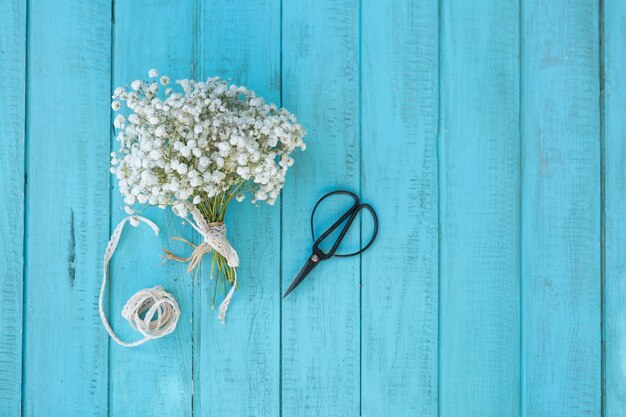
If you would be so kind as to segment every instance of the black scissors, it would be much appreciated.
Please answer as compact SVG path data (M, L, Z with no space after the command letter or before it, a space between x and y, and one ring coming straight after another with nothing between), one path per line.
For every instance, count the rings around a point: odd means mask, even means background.
M326 194L315 204L311 217L311 231L314 242L311 255L301 270L295 278L285 293L283 298L293 291L321 261L326 260L334 256L341 257L349 257L357 255L368 249L373 243L377 235L378 229L378 220L374 209L368 204L361 203L357 195L349 191L338 190ZM351 197L354 201L353 205L328 229L316 239L314 229L314 218L315 212L322 201L331 196L337 194L346 195ZM374 226L373 233L371 239L364 247L353 253L345 254L337 254L335 253L353 222L359 212L364 209L372 215ZM321 242L325 239L343 223L347 218L347 221L333 245L328 252L324 252L320 247Z

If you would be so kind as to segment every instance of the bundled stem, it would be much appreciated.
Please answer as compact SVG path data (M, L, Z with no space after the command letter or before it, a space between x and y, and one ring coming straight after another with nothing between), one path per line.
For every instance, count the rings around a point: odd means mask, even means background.
M228 205L237 195L243 193L246 182L240 181L226 191L218 195L211 198L207 198L197 205L199 211L207 222L224 222ZM218 290L225 296L227 289L226 281L231 287L235 281L235 269L229 265L225 257L214 249L212 252L211 271L210 279L215 281L211 306L212 310L215 306Z

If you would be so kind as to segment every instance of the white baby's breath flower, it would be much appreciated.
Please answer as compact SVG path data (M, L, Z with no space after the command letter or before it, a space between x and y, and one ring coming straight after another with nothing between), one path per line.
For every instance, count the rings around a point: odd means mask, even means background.
M155 129L154 134L158 137L163 137L165 134L165 130L164 126L160 125Z
M241 190L249 190L253 201L264 201L273 205L284 184L287 170L293 163L292 153L296 148L305 149L303 138L305 132L292 115L285 110L269 104L245 87L230 85L218 78L210 78L205 81L179 80L177 89L167 88L162 99L157 95L158 83L138 80L131 83L130 92L120 87L115 90L111 107L117 111L123 102L131 110L127 122L123 115L116 116L113 123L119 131L117 136L120 146L119 153L111 156L112 172L118 178L120 191L127 205L146 204L157 205L162 208L170 206L179 213L186 213L186 204L199 205L223 194L232 193L231 198L240 201L245 197ZM163 74L159 80L162 85L169 85L169 78ZM150 78L158 77L158 72L150 70Z
M156 149L154 149L150 151L149 156L152 160L158 161L158 160L162 159L163 156L160 150Z
M198 166L202 168L205 168L209 166L210 160L207 156L201 156L198 161Z
M186 146L182 146L180 149L180 153L183 157L188 158L191 154L191 150Z
M121 129L125 124L126 120L124 117L124 116L118 114L114 119L114 124L115 128Z
M158 72L155 68L149 70L148 74L150 78L154 78L158 76Z
M237 174L238 174L245 180L249 179L250 177L250 170L249 168L244 166L241 166L236 169Z

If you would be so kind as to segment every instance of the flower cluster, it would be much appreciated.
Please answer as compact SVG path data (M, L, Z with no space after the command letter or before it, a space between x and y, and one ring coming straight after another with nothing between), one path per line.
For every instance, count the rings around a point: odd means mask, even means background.
M207 204L217 198L235 198L241 202L246 192L250 192L253 202L262 201L273 204L284 184L287 170L293 164L292 153L296 148L305 149L303 138L305 131L288 111L266 102L252 91L242 86L230 85L219 78L209 78L205 83L185 79L176 81L178 87L170 88L168 76L158 77L157 70L149 70L150 81L135 80L127 88L117 88L113 95L112 109L118 112L113 124L118 130L119 151L112 153L111 171L119 179L119 189L127 206L146 204L162 207L171 206L179 214L185 214L187 205ZM220 217L210 214L206 217Z

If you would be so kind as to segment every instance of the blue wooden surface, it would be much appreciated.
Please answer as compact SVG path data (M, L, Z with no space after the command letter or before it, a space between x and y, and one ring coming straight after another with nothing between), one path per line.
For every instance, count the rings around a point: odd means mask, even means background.
M626 7L622 1L371 0L153 1L4 0L0 5L0 123L4 136L0 162L0 416L443 416L626 416L626 186ZM113 262L107 305L113 325L125 339L135 337L119 314L124 301L138 289L161 283L177 297L183 311L178 329L170 336L129 351L111 342L100 324L97 307L103 251L111 229L123 215L120 196L108 171L109 151L117 145L111 136L110 93L115 86L143 76L153 67L175 78L222 75L293 111L308 131L308 150L297 157L280 200L274 207L233 206L227 218L228 234L241 256L240 284L224 327L211 308L207 270L195 283L179 264L158 265L160 247L187 249L168 240L172 235L198 239L170 213L156 210L146 212L163 228L158 238L142 227L125 236ZM382 229L374 247L360 257L326 262L285 301L280 296L309 253L309 209L324 192L338 186L357 191L377 208Z
M519 276L520 199L519 48L519 4L517 0L482 1L479 5L461 0L445 2L441 10L440 69L439 193L440 237L440 416L510 416L519 414L520 351Z
M231 205L227 217L228 235L242 259L247 258L253 262L242 262L238 271L241 287L228 313L226 326L221 325L215 318L216 310L210 310L213 283L205 270L196 292L198 306L194 318L199 323L195 336L198 341L194 351L194 366L197 373L194 383L195 395L194 416L265 416L278 415L280 411L280 271L280 205L255 207L248 203ZM269 101L280 103L280 2L275 0L248 0L235 2L220 0L209 3L198 3L196 13L196 38L195 77L202 78L217 75L239 85L254 86L254 90Z
M361 324L361 416L438 416L438 214L437 155L438 93L438 1L415 2L410 0L392 3L368 0L362 3L361 60L361 187L363 196L374 202L381 224L376 250L362 257ZM402 192L382 198L384 189L391 185ZM366 239L367 230L364 226L363 232Z
M0 40L0 89L11 106L3 106L0 115L0 124L4 130L4 146L0 147L0 193L2 197L0 205L0 395L0 415L12 416L19 413L21 400L22 328L24 218L24 196L25 120L26 6L24 2L3 2L0 6L0 25L4 28Z
M188 249L182 244L173 244L170 237L179 236L191 240L194 234L176 218L158 209L149 209L145 213L162 228L157 239L149 228L132 228L121 242L111 264L111 284L108 288L109 298L108 315L114 327L125 340L137 340L139 335L130 328L119 312L126 301L138 290L167 282L167 290L174 294L181 306L181 316L178 326L181 330L159 343L148 343L143 350L150 353L140 355L109 340L109 378L108 403L109 415L185 416L192 412L192 399L189 394L193 386L190 376L193 368L192 334L193 294L193 282L179 265L171 262L161 265L161 248L172 248L183 253ZM174 78L187 78L192 75L193 57L193 5L192 1L170 2L131 1L115 3L111 41L112 53L112 87L123 85L139 77L146 78L146 68L156 68ZM113 175L111 180L111 230L127 214L121 209L123 202ZM144 23L137 26L137 18L140 14ZM118 142L112 139L112 149L116 149ZM177 21L180 26L170 25L171 21ZM154 358L160 358L158 365ZM124 256L131 253L134 257Z
M25 245L22 389L22 415L53 415L80 416L87 410L93 415L106 415L108 387L108 337L101 331L97 304L103 253L109 233L109 179L105 173L108 166L110 118L104 107L109 105L111 64L110 41L111 32L110 3L104 0L89 2L74 0L60 3L53 2L34 2L27 7L26 133L25 137L26 157Z
M547 2L534 0L522 5L522 131L522 243L521 248L522 270L522 409L527 416L601 415L601 208L600 59L599 8L597 2L586 0Z
M292 185L285 188L282 199L282 289L286 289L310 253L311 236L307 226L312 206L322 194L339 185L358 192L360 180L359 99L359 23L358 0L322 0L315 2L295 0L283 2L282 49L282 104L295 113L308 132L309 146L289 172L287 182ZM282 301L281 336L281 388L282 416L287 417L310 415L359 415L360 372L359 333L360 320L359 297L360 266L358 256L318 267L313 276L302 283L298 290ZM329 146L316 146L314 137L326 142ZM352 235L349 244L358 236Z
M603 359L604 391L604 410L606 416L617 416L626 414L626 310L623 306L626 295L626 225L624 221L626 217L626 180L626 118L623 113L626 108L626 79L623 75L626 64L626 50L624 46L626 39L626 2L605 0L603 43L603 59L604 93L602 102L604 139L602 152L603 164L602 168L603 180L602 196L604 205L603 274L604 297L603 316L603 344L606 352Z

